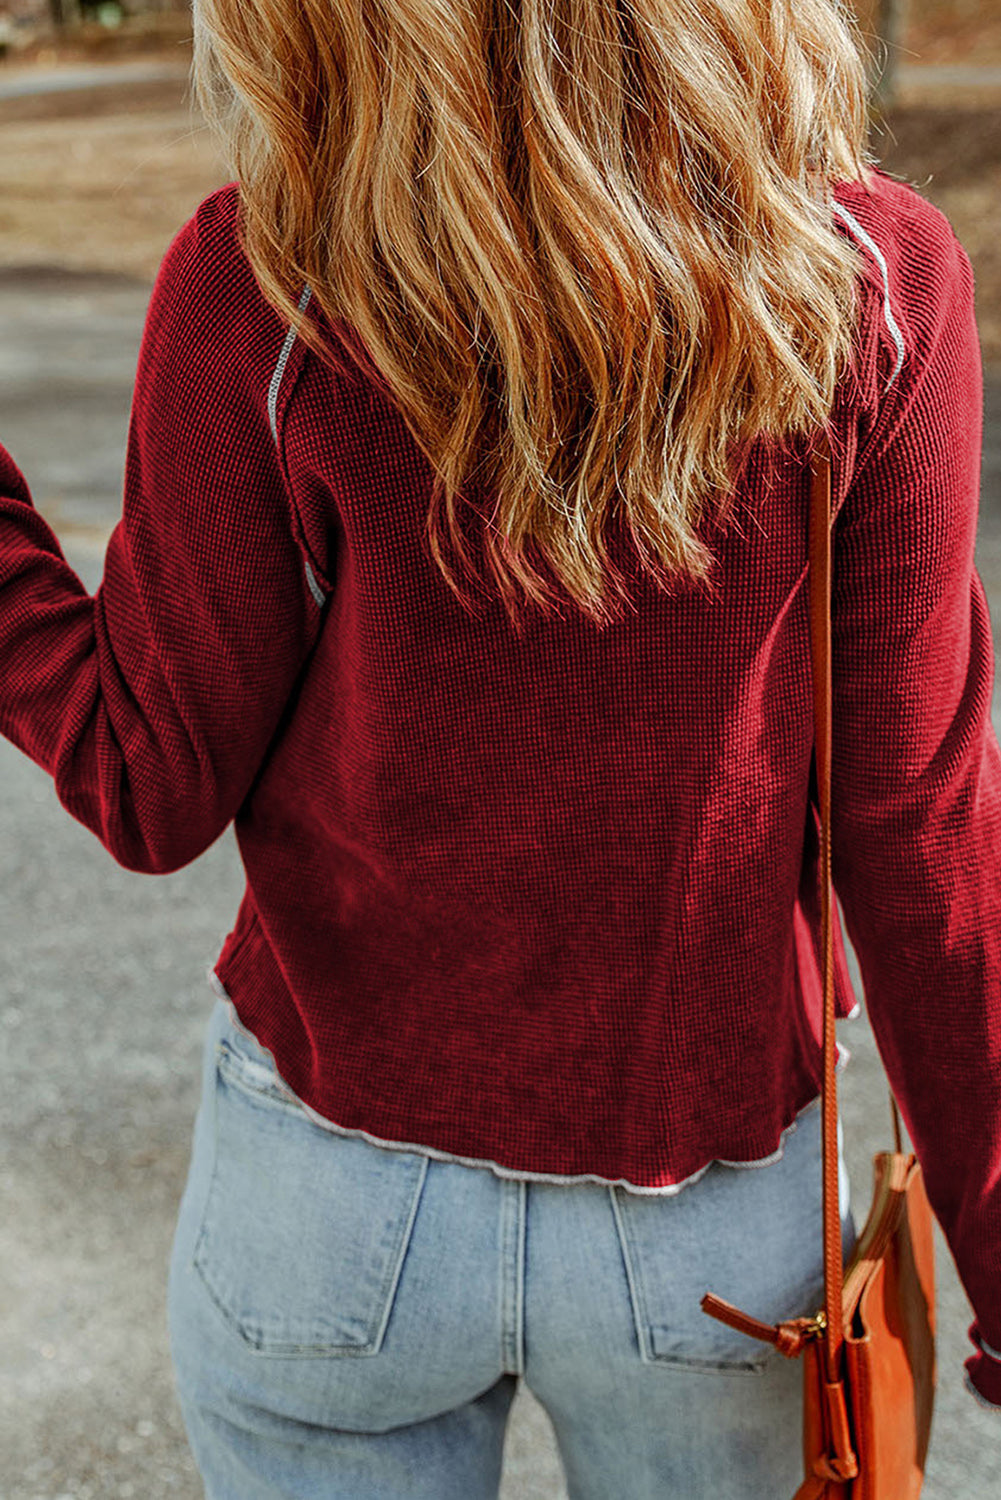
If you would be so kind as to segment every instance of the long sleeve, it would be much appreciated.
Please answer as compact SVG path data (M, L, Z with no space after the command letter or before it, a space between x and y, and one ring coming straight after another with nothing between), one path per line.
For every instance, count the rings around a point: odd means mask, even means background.
M318 609L309 592L268 416L267 386L286 331L258 296L252 338L234 336L234 304L249 279L223 234L218 203L210 199L177 237L165 258L151 298L141 349L129 432L122 517L109 540L101 585L92 598L64 558L54 533L32 506L27 485L8 454L0 448L0 731L53 776L59 800L127 868L149 872L175 871L205 850L233 819L262 763L316 632Z
M1001 1363L978 1346L1001 1350L1001 861L1001 754L991 720L994 661L988 603L974 564L981 458L982 378L970 263L944 218L926 209L919 233L901 237L894 275L907 292L908 320L900 334L907 355L887 395L836 522L833 615L834 640L833 861L835 883L863 975L867 1007L881 1056L923 1169L929 1198L977 1317L970 1334L978 1350L965 1366L979 1395L1001 1405Z

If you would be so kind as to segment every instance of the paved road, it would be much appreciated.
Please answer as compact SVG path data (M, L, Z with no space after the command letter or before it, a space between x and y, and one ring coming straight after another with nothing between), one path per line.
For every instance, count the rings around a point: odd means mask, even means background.
M130 62L110 62L79 66L65 65L53 68L27 67L9 63L0 74L0 99L22 97L30 95L150 82L182 76L187 72L186 66L169 61L146 60ZM1001 88L1001 67L970 64L909 64L899 63L895 74L900 85L907 88L943 87L976 90Z
M4 1085L0 1093L0 1347L0 1500L199 1500L201 1493L174 1403L164 1327L165 1269L194 1117L202 1031L211 1003L204 976L231 924L243 884L231 833L183 872L155 879L124 872L57 803L46 775L0 740L0 814L5 869L0 891L0 1032ZM68 557L91 589L99 582L106 533L116 517L129 394L147 287L115 278L0 274L0 404L2 435L31 478L39 506L56 525ZM1001 1419L978 1409L960 1386L968 1308L940 1235L940 1391L924 1500L978 1500L1001 1491ZM871 1154L890 1141L885 1082L865 1018L840 1028L853 1056L840 1087L857 1215L868 1209ZM548 1417L524 1390L515 1403L505 1456L504 1500L566 1500ZM979 564L990 595L996 631L1001 618L1001 377L989 379Z
M171 61L147 60L49 68L10 66L0 74L0 100L54 93L160 81L186 77L188 71L187 64Z
M957 88L967 90L990 90L1001 88L1001 67L970 64L901 64L897 66L896 77L901 87L914 88Z

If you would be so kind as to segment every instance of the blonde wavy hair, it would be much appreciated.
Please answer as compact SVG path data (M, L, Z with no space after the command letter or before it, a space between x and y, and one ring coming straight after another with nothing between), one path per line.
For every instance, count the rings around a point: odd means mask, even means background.
M240 181L242 242L265 298L325 357L333 355L316 322L297 308L305 284L331 326L339 319L363 339L364 349L435 474L425 540L450 589L470 609L445 556L442 506L452 546L473 575L457 501L480 516L487 563L512 624L525 597L548 613L557 595L527 554L530 542L577 606L599 625L618 618L629 593L602 540L611 518L625 522L643 567L664 591L676 580L708 581L715 556L696 530L707 510L721 520L733 495L736 457L760 434L784 441L824 424L853 347L859 253L833 226L829 192L835 180L863 180L867 167L866 52L856 20L839 0L195 0L194 82L198 100ZM496 501L486 517L460 491L477 483Z

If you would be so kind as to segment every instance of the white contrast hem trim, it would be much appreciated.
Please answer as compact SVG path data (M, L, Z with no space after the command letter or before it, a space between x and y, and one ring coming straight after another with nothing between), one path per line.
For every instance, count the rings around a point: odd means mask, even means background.
M756 1169L770 1165L783 1158L785 1137L796 1130L799 1119L821 1107L822 1095L815 1096L781 1132L779 1146L768 1157L747 1161L713 1160L680 1182L654 1187L634 1184L625 1179L610 1179L594 1174L564 1175L515 1170L487 1159L470 1158L421 1144L387 1140L363 1130L341 1126L318 1113L296 1095L280 1075L274 1056L240 1020L233 1002L214 969L210 967L207 980L216 996L225 1003L233 1026L269 1058L278 1078L289 1097L316 1125L338 1135L361 1138L381 1148L423 1155L442 1161L489 1170L503 1180L534 1181L564 1186L590 1182L603 1186L617 1186L632 1194L646 1196L673 1196L697 1181L716 1163L735 1169ZM839 1199L842 1217L847 1214L849 1206L849 1187L847 1173L843 1167L839 1172ZM851 1055L839 1042L835 1071L840 1073ZM841 1117L838 1121L839 1156L843 1137Z
M978 1346L982 1351L994 1360L1001 1361L1001 1352L992 1348L982 1337L978 1337Z

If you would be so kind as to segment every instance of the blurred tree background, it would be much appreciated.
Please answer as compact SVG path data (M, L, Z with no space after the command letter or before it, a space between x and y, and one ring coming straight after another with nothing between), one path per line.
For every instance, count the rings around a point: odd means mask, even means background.
M902 57L942 63L973 52L985 61L984 46L994 62L1001 62L1001 0L842 0L857 12L878 63L877 100L887 102L893 95L897 62ZM120 32L122 43L137 36L157 36L156 19L171 18L175 24L167 30L174 36L185 31L192 0L0 0L0 25L17 38L36 42L50 32L60 36L62 44L102 46L98 30Z

